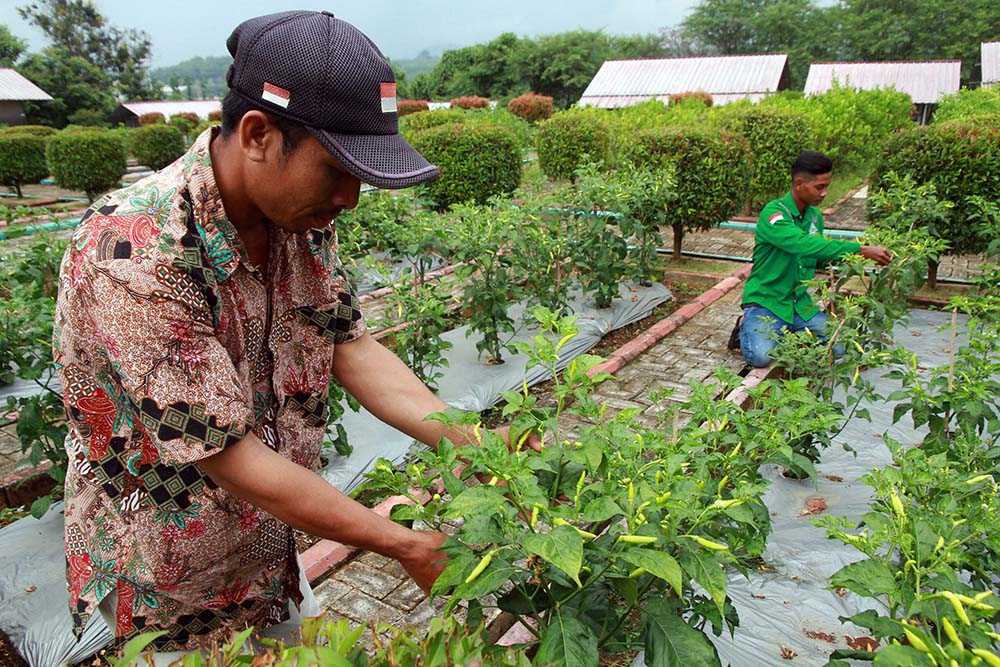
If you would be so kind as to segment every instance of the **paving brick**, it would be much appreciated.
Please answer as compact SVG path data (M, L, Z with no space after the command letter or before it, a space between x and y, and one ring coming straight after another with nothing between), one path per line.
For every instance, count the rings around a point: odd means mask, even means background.
M389 559L387 564L381 570L391 576L404 581L409 578L409 576L403 567L397 560Z
M404 617L402 612L360 591L355 589L342 596L331 604L332 610L345 616L356 622L366 624L373 621L383 621L389 623L397 623Z
M411 580L403 582L393 591L383 599L385 603L395 608L403 610L408 612L413 610L426 596L416 583Z
M383 569L392 560L377 553L369 552L364 552L358 559L359 561L375 569Z
M351 562L337 573L334 578L373 597L380 599L392 592L402 581L384 571L375 569L365 564L359 559Z
M332 603L352 590L351 586L332 578L326 580L314 589L314 594L320 607L324 609L328 609Z

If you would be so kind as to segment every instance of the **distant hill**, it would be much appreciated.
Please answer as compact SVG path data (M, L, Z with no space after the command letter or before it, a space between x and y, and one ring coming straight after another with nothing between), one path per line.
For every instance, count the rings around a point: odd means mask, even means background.
M434 56L429 50L422 50L415 58L407 59L391 59L393 65L405 73L407 80L411 81L418 75L430 72L440 59L440 54Z
M158 68L151 71L151 77L155 82L173 87L182 86L188 86L195 98L203 97L207 98L224 96L227 89L226 82L226 75L229 66L232 62L232 58L228 56L197 56L172 66Z

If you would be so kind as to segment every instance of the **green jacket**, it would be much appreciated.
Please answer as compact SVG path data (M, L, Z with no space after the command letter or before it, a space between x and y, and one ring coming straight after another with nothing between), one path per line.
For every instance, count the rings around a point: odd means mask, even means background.
M862 244L823 238L823 216L818 208L809 206L801 215L790 192L783 197L771 201L762 209L756 225L752 270L744 289L742 301L744 305L755 304L768 309L785 322L791 324L796 314L805 321L811 318L819 311L803 283L814 277L817 266L859 251Z

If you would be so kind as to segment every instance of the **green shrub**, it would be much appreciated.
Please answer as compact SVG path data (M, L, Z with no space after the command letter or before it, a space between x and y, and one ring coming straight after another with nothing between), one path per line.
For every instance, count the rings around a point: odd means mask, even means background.
M768 201L784 193L788 188L791 165L802 150L809 148L812 144L807 117L801 113L788 110L763 108L754 106L739 111L725 119L725 127L747 139L752 157L747 207L751 210L755 210Z
M1000 114L1000 88L963 89L954 94L945 96L941 99L933 117L935 123L945 122L955 120L967 120L975 116Z
M686 231L707 229L739 212L746 198L751 156L747 140L736 134L698 128L676 128L669 127L641 131L624 156L626 162L648 169L674 168L676 180L675 199L665 214L663 222L671 226L674 233L674 257L680 258L683 236Z
M551 179L571 179L578 167L589 162L608 162L610 157L610 133L607 121L601 115L601 110L570 110L558 113L539 124L536 140L536 145L540 168Z
M535 128L531 123L503 108L479 110L467 114L464 124L497 125L509 130L515 137L522 154L532 148L534 143Z
M189 112L180 112L169 117L169 124L179 130L185 136L189 135L196 126L200 123L201 119L197 114Z
M190 136L193 138L200 136L204 131L212 127L218 126L221 124L220 121L210 119L201 121L192 131Z
M945 222L939 224L936 235L948 241L952 253L960 254L982 252L988 242L969 221L974 212L969 199L979 197L995 201L1000 191L1000 127L953 121L914 128L897 134L887 144L872 179L872 190L888 188L890 172L894 172L901 178L909 177L916 186L933 183L936 196L955 205Z
M62 188L84 191L92 202L99 194L118 185L122 176L126 170L126 147L120 138L110 131L91 130L67 133L60 133L50 138L47 145L46 154L49 170Z
M507 104L508 111L530 122L537 122L549 118L553 112L553 98L549 96L541 95L533 93L527 93L514 98Z
M129 147L131 153L139 163L157 171L172 163L185 152L185 145L183 137L179 130L171 125L154 124L137 128L131 137Z
M401 117L415 113L429 111L429 103L425 100L417 100L403 99L398 101L398 115Z
M508 194L516 189L520 183L522 160L516 139L508 129L490 124L452 124L429 129L419 133L413 139L414 147L441 170L440 178L426 186L428 194L441 209L456 203L472 201L483 204L493 196Z
M400 119L399 124L400 131L409 138L421 131L442 125L467 122L469 115L459 109L439 109L425 113L412 114Z
M713 107L713 98L711 94L702 90L698 90L679 93L670 94L670 103L675 104L682 103L693 100L707 107Z
M214 122L221 123L222 119L222 112L217 110L209 112L208 117L208 121L212 121Z
M40 137L48 137L53 135L57 132L56 128L43 125L16 125L0 129L0 135L27 134Z
M13 135L0 135L0 183L15 187L18 197L22 196L21 188L22 184L36 183L48 176L48 169L45 156L46 138L29 134Z
M97 127L106 127L106 114L102 111L94 109L80 109L68 116L69 123L82 126Z
M163 113L157 112L149 112L151 113L146 113L139 116L138 121L139 125L145 125L161 123L166 123L166 119Z

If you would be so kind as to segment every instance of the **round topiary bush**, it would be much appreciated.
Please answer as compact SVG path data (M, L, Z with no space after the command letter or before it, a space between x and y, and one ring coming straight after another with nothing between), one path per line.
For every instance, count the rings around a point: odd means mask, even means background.
M166 123L166 119L163 113L157 112L149 112L151 113L146 113L139 116L138 121L139 125L146 125L162 123Z
M215 121L210 119L201 121L192 131L191 136L196 137L200 136L204 131L212 127L220 126L220 121Z
M180 131L173 125L157 124L137 128L130 138L130 151L139 163L157 171L170 164L184 154L185 150L184 138Z
M472 95L474 96L464 96L453 98L450 102L451 106L453 107L465 109L483 109L489 107L489 99L482 97Z
M676 195L664 221L672 227L674 233L673 246L674 256L679 258L685 231L707 229L739 212L745 200L749 178L750 148L745 138L730 132L720 132L697 128L665 127L640 131L633 142L625 148L625 161L640 167L654 169L673 166L676 176Z
M58 131L54 128L49 126L39 125L15 125L1 129L0 135L21 135L26 134L45 138L53 135Z
M46 154L49 170L61 187L85 192L91 201L103 192L117 186L126 170L126 153L125 146L121 139L110 131L93 130L58 134L48 140Z
M97 127L102 127L106 126L106 114L102 111L94 109L79 109L70 115L68 118L69 123L82 126Z
M701 102L705 107L713 107L713 98L711 94L705 91L699 90L695 91L689 91L681 93L675 93L670 95L670 104L677 104L686 102L690 100Z
M515 138L507 128L486 124L466 125L460 124L449 124L425 130L416 134L412 141L414 147L441 170L440 178L426 186L428 194L441 209L456 203L472 201L483 204L492 196L512 193L518 186L521 178L522 157Z
M539 124L536 140L536 145L540 168L551 179L572 179L577 168L587 162L606 162L610 156L610 132L604 119L599 116L600 111L592 110L571 110L558 113Z
M400 119L399 126L401 132L408 137L412 137L417 133L430 128L448 124L463 123L469 121L469 115L459 109L440 109L425 113L411 114Z
M537 122L549 118L553 112L553 98L549 96L541 95L533 93L528 93L514 98L507 105L508 110L512 113L530 122Z
M208 117L208 121L217 122L221 122L222 118L222 112L217 110L218 111L213 111L209 112Z
M763 108L755 106L740 110L726 119L724 127L746 138L752 156L747 207L750 211L754 211L768 201L781 195L789 189L791 166L800 152L812 145L808 118L803 114L787 110Z
M197 114L189 112L182 112L171 115L168 122L172 126L178 129L185 136L190 134L196 126L200 123L201 119Z
M398 114L400 117L421 112L429 111L429 103L425 100L415 100L403 99L398 101Z
M888 141L874 171L871 186L873 190L880 190L886 185L887 175L893 171L900 177L909 176L917 186L932 182L938 197L954 204L946 221L936 226L935 235L950 242L949 253L961 254L982 252L989 242L969 219L974 207L968 198L976 196L995 201L1000 190L1000 126L975 122L953 121L922 127L916 127L899 132Z
M45 155L46 139L42 137L29 134L0 135L0 184L11 186L15 188L18 197L22 196L21 186L25 184L36 183L48 176L48 168Z

